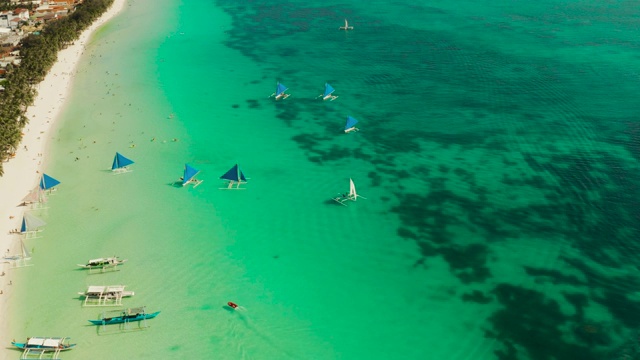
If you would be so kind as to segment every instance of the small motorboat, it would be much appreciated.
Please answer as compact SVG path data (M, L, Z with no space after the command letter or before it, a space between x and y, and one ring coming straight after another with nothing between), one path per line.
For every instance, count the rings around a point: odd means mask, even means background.
M230 301L226 304L233 309L237 309L238 307L239 306L235 303Z

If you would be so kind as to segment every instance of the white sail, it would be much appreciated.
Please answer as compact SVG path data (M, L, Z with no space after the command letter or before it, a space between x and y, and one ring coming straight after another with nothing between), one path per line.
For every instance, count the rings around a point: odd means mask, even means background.
M358 195L357 194L356 190L355 185L352 179L350 177L350 186L349 197L355 201Z
M24 241L20 240L21 243L22 257L23 260L29 260L31 259L31 255L26 246L24 243Z

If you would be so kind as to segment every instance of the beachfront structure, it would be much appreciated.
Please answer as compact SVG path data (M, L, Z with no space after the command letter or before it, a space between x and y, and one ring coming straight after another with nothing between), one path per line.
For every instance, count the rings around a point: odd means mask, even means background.
M122 298L134 296L134 291L125 291L125 285L96 286L93 285L88 287L87 291L77 293L84 298L83 306L89 307L90 306L122 306Z
M131 160L121 154L117 152L116 153L113 160L112 167L111 169L114 174L118 174L125 173L131 171L128 167L130 165L134 163L135 162Z
M242 184L246 184L247 180L244 174L239 168L238 164L235 164L232 168L219 178L228 181L227 187L220 189L244 189L239 187Z
M20 22L25 22L29 20L29 9L19 8L12 10L4 11L0 11L0 28L9 29L14 30L18 28Z

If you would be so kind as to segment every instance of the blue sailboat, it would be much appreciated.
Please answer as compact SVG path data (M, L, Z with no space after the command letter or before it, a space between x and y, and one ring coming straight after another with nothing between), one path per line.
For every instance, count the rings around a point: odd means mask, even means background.
M245 176L239 168L238 164L235 164L232 168L220 177L220 179L226 180L229 182L227 187L221 189L244 189L239 186L245 183L248 181Z
M187 184L192 183L194 184L194 188L198 186L203 180L199 180L195 179L195 177L200 171L197 169L193 167L188 164L185 164L184 172L183 177L180 178L180 179L182 186L186 186Z
M39 185L41 190L47 190L52 191L54 187L61 183L60 182L60 181L48 175L43 173Z
M329 83L325 83L325 88L324 93L319 97L322 97L323 100L328 100L332 101L339 97L337 96L332 95L332 94L335 90Z
M135 162L127 158L121 154L117 152L116 153L114 157L112 166L111 170L116 173L122 173L130 171L127 167Z
M275 100L284 99L288 98L291 95L284 92L289 89L283 84L279 82L277 84L276 90L277 91L270 96L275 96Z
M358 120L350 116L347 116L346 124L345 125L344 132L347 133L355 131L359 131L359 129L354 126L358 123Z

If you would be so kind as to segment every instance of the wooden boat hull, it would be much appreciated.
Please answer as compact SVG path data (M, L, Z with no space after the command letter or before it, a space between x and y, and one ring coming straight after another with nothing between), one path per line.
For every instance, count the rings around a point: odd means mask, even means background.
M119 324L127 322L142 321L142 320L151 319L155 318L160 312L160 311L152 313L146 314L142 314L130 316L118 316L110 318L103 319L97 320L87 320L95 325L106 325Z

